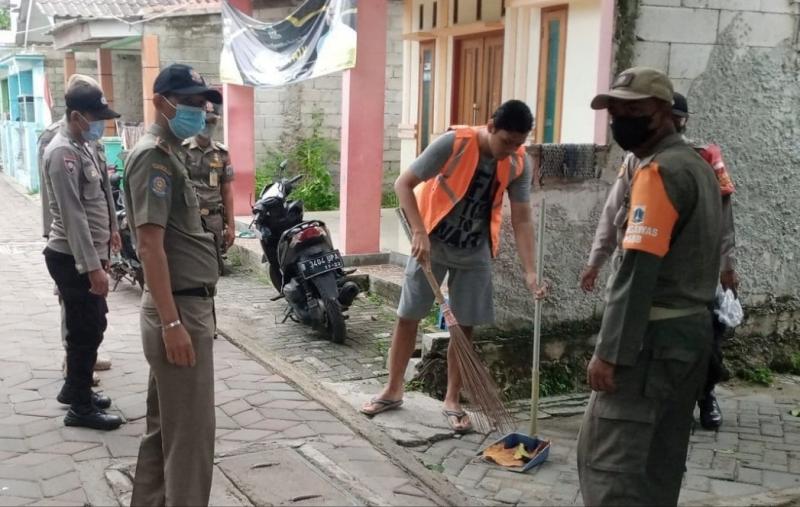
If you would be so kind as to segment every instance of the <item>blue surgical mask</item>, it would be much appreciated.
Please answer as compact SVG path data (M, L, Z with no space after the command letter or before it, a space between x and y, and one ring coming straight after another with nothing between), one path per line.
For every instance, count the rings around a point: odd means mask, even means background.
M205 109L200 107L195 107L179 104L176 106L167 100L167 101L176 111L175 116L171 119L168 118L168 124L173 134L180 139L186 139L194 136L201 132L205 126Z
M100 139L104 133L105 125L105 120L101 120L91 121L87 120L82 114L81 116L89 125L89 129L85 131L82 131L82 136L85 141L90 142L96 141Z

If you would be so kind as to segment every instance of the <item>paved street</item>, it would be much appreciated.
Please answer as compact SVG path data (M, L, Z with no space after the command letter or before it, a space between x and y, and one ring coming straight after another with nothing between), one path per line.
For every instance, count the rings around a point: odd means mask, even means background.
M4 289L0 297L0 332L5 343L0 352L0 505L115 505L128 503L131 475L144 425L146 381L148 369L142 353L138 329L139 290L124 284L109 297L109 327L103 348L114 359L111 371L101 373L101 388L115 400L111 411L123 415L128 421L121 429L107 433L63 426L64 407L54 400L62 382L58 306L41 254L44 243L39 237L38 202L12 188L6 178L0 175L0 284ZM446 502L357 435L328 410L224 339L215 342L217 426L217 458L212 503L218 505L283 504L304 505L358 505L362 504L429 505Z

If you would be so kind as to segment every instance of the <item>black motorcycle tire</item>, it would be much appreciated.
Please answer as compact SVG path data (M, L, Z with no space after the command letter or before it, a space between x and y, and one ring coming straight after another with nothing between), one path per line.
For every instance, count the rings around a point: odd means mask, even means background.
M335 299L327 299L325 302L326 328L329 337L333 343L342 344L345 342L347 333L345 320L339 302Z
M280 269L275 264L269 263L269 274L271 282L276 291L281 292L282 288L282 275Z

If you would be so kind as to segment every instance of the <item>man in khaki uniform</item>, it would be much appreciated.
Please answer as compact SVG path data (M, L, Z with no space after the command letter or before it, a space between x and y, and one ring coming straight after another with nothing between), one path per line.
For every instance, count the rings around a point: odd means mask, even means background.
M121 418L104 412L112 403L108 397L91 391L93 369L106 327L108 281L106 273L116 224L108 179L89 144L100 139L106 120L120 116L109 108L100 88L82 82L69 89L65 96L67 112L63 125L44 151L42 158L45 191L52 221L47 246L44 252L47 267L56 285L62 304L62 330L66 347L67 376L63 387L57 397L58 402L71 405L64 420L66 426L80 426L106 430L116 429L122 422Z
M607 198L597 227L588 261L581 275L581 286L585 292L593 292L600 270L610 256L611 260L611 273L606 287L611 287L622 258L622 245L629 212L631 183L636 171L640 166L640 160L632 153L628 153L625 158ZM713 170L719 184L722 199L721 262L720 285L723 290L738 291L739 278L736 269L734 216L731 196L736 190L721 155L719 145L691 142L684 136L684 140L703 157ZM715 318L713 323L714 337L706 385L698 402L702 427L711 430L719 428L722 423L722 413L714 392L715 385L723 378L724 369L721 345L727 329ZM676 92L673 96L672 118L677 132L684 135L689 116L688 100L681 94Z
M183 140L199 133L204 127L206 102L222 103L221 93L208 88L202 77L188 65L174 64L163 69L155 80L153 101L158 117L128 156L124 178L126 206L131 228L144 269L146 289L142 299L140 318L144 354L151 368L147 400L147 428L140 447L132 496L132 505L207 505L212 481L215 429L213 352L214 319L213 311L215 288L218 278L218 261L213 235L203 230L197 197L185 166L179 157Z
M234 242L235 234L235 224L233 212L233 183L234 175L226 145L212 140L220 117L219 106L208 103L206 113L206 125L203 131L183 143L186 155L185 161L191 179L197 193L202 220L206 229L214 235L220 261L223 255ZM223 267L221 262L219 271L222 275Z
M53 218L50 212L49 199L45 187L44 158L44 151L55 136L66 125L66 116L46 127L39 136L37 143L37 158L40 181L40 197L42 209L43 238L49 238ZM100 167L100 171L104 178L104 185L109 185L107 173L105 149L103 144L98 141L88 142ZM70 78L67 84L67 94L76 84L83 83L101 89L97 81L86 75L74 74ZM112 231L112 252L118 252L121 247L121 239L117 230L117 223L114 218L111 223ZM95 371L109 370L111 366L111 358L98 355L94 368ZM66 328L62 302L59 297L59 301L62 306L62 325L61 329L62 343L66 351ZM110 216L115 217L116 211L109 189L109 210ZM62 374L65 379L67 375L66 352L62 365ZM100 379L95 372L93 378L93 385L98 385ZM58 296L57 288L54 293Z
M640 67L621 72L608 93L599 95L591 102L594 109L608 108L612 120L611 129L617 143L642 161L633 178L621 265L611 288L595 351L586 374L593 391L579 436L578 463L581 490L585 505L676 505L684 471L693 408L704 382L712 338L710 306L714 298L720 263L721 200L718 182L706 163L677 133L671 117L673 92L670 80L658 70Z

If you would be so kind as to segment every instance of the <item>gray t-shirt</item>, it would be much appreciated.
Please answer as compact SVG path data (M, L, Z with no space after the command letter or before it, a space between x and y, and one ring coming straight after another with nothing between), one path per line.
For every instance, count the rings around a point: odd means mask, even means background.
M431 234L432 246L432 257L434 261L446 259L448 264L461 268L470 268L489 265L491 254L488 238L493 195L496 184L495 174L497 167L497 160L482 155L472 181L465 195L441 222ZM422 180L428 180L439 174L452 153L456 137L455 132L451 131L444 134L431 143L410 166L415 175ZM532 174L530 158L525 156L522 174L510 182L507 191L512 202L529 203Z

